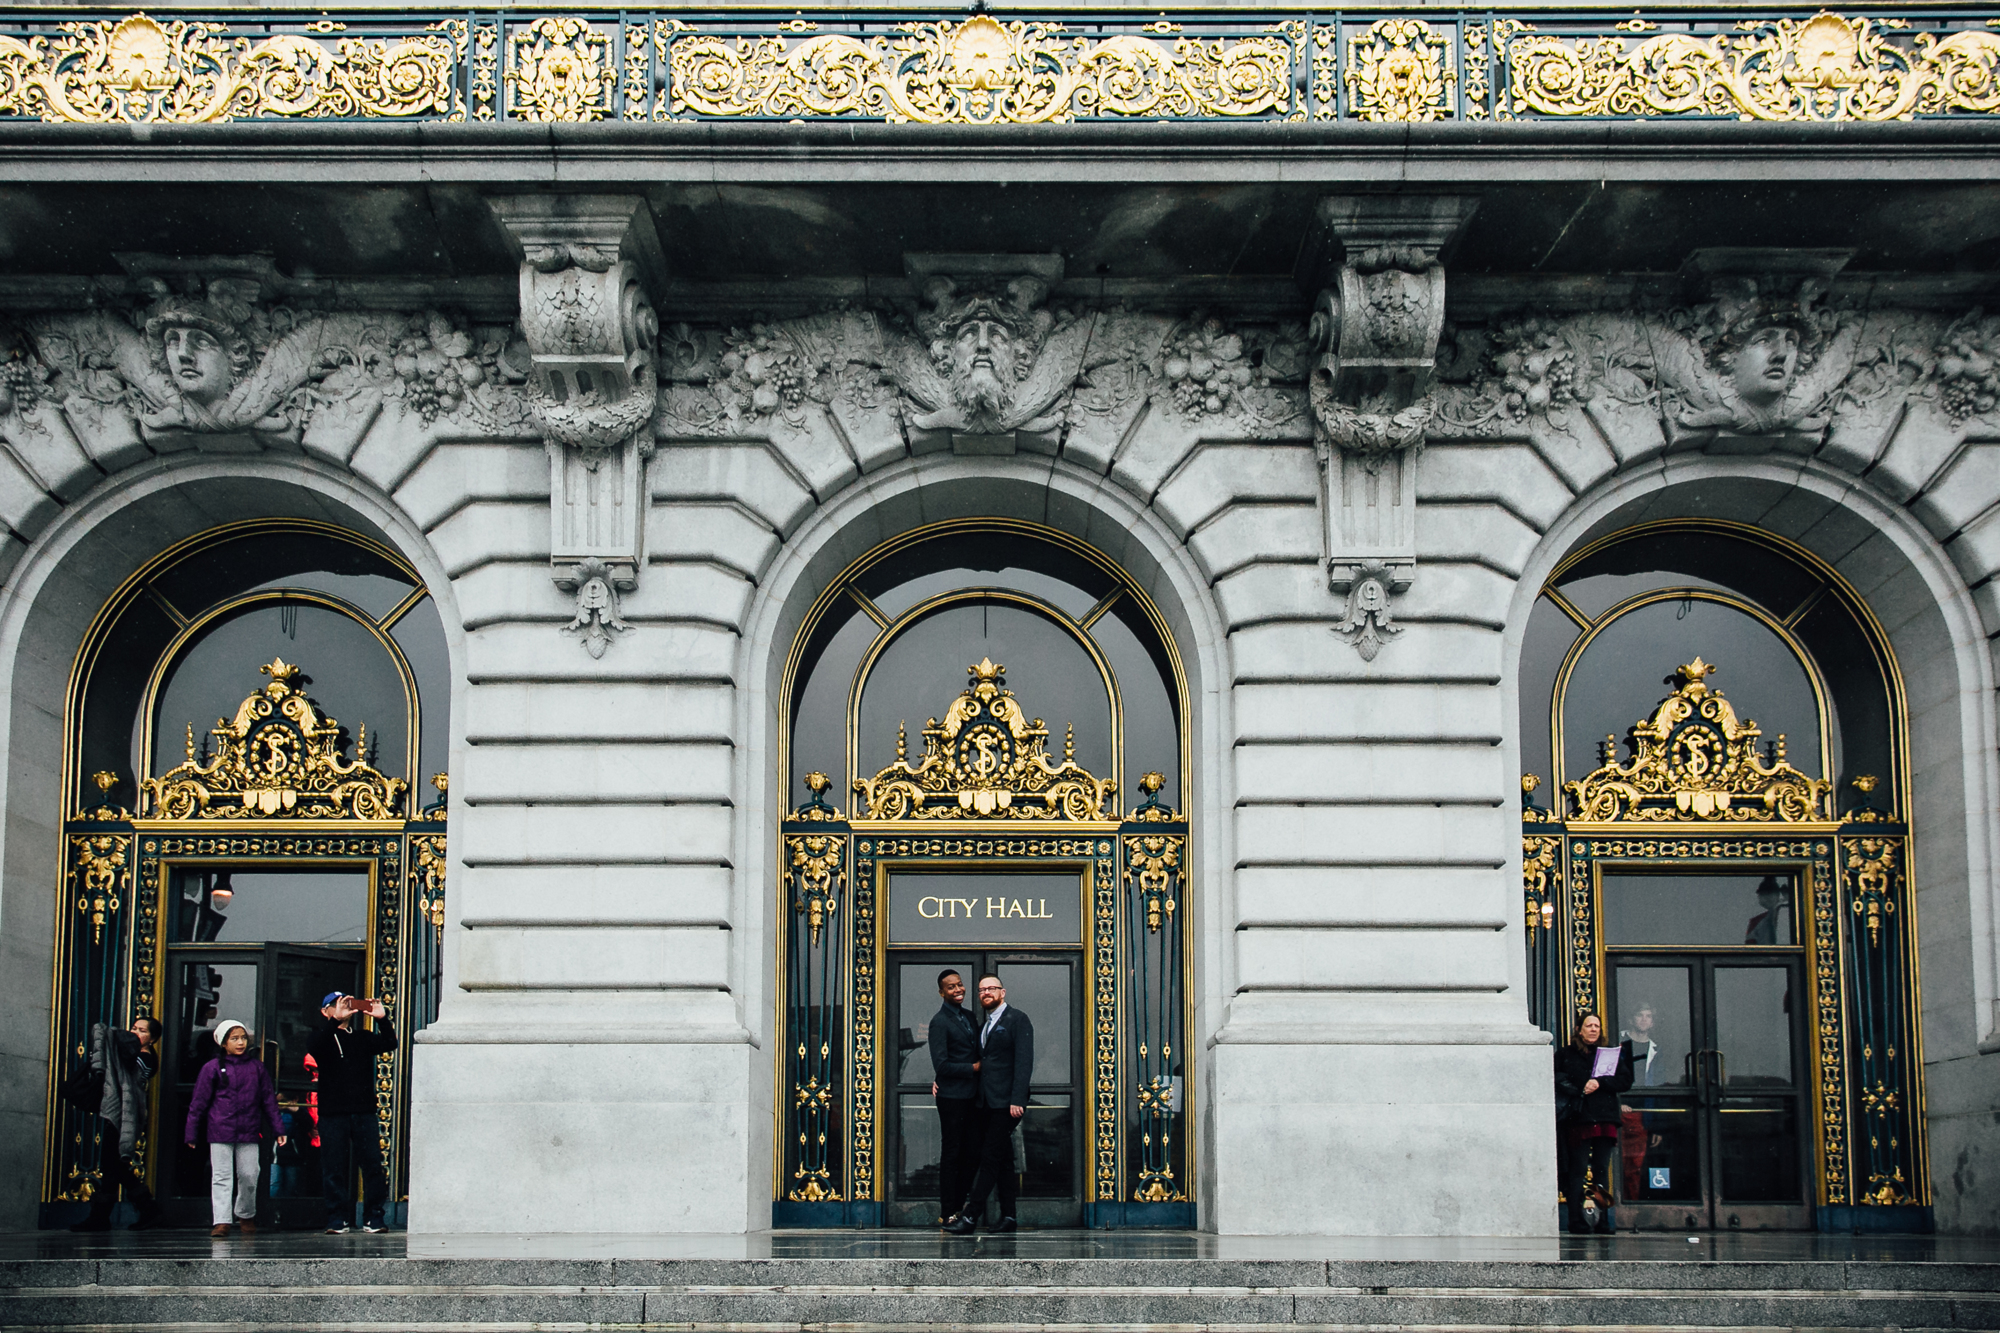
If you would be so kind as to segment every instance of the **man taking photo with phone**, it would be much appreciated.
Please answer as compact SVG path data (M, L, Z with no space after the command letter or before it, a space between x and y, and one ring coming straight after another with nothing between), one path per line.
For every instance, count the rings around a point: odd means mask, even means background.
M350 1230L353 1208L347 1190L357 1164L363 1180L363 1232L384 1231L388 1186L383 1166L376 1107L376 1056L396 1050L396 1036L383 1002L330 991L323 999L320 1022L307 1049L317 1068L318 1126L323 1187L328 1213L327 1234L341 1234ZM353 1021L358 1013L376 1020L373 1030L354 1028Z

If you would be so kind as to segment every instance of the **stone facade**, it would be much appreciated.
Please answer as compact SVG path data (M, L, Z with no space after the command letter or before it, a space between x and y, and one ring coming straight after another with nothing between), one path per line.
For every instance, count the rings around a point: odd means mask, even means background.
M1528 610L1555 563L1588 540L1650 517L1725 517L1781 534L1832 563L1882 620L1907 681L1930 1141L1940 1229L1992 1232L2000 1071L1995 928L1995 636L2000 630L2000 332L1981 248L1934 234L1913 262L1895 252L1909 226L1863 207L1921 177L1972 237L1992 234L1990 133L1799 139L1774 168L1759 129L1621 141L1346 137L1053 136L1043 143L746 127L735 148L693 136L453 139L359 130L282 142L260 127L89 140L7 125L18 180L2 210L17 229L98 179L153 211L93 220L69 268L44 247L0 282L0 663L6 668L0 914L0 1207L29 1219L48 1082L48 984L64 691L82 627L120 579L178 537L251 513L322 518L382 538L420 570L443 612L452 655L448 998L414 1055L410 1224L424 1231L734 1232L769 1225L772 1195L778 692L793 637L819 589L879 541L943 517L993 515L1056 526L1115 558L1159 604L1182 652L1190 693L1200 1222L1228 1233L1538 1234L1555 1226L1548 1038L1527 1020L1521 904L1518 667ZM292 220L224 226L231 204L314 179L338 226L392 232L344 273L325 234ZM1044 209L1088 171L1115 173L1117 189L1075 196L1086 227L1016 215L982 231L982 208L1026 185ZM1569 229L1525 210L1557 181L1606 253L1541 267ZM1183 263L1171 231L1194 226L1275 262L1254 273ZM1775 171L1814 215L1717 210L1714 190L1764 188ZM788 263L780 242L894 229L899 242ZM479 271L396 271L436 231ZM768 220L774 247L729 266L745 218ZM409 221L420 180L442 180L428 225ZM158 170L206 183L200 198L158 194ZM1625 226L1673 234L1616 249Z

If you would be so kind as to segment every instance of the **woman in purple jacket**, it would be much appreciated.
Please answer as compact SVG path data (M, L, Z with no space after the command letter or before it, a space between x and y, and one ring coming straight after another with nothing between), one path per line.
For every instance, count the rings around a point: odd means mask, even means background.
M265 1064L249 1055L250 1033L242 1023L225 1019L212 1032L221 1053L200 1071L189 1110L184 1138L191 1149L204 1139L210 1144L211 1170L212 1237L226 1237L232 1216L232 1193L234 1217L244 1234L254 1233L260 1166L258 1141L267 1127L279 1147L287 1142L271 1076Z

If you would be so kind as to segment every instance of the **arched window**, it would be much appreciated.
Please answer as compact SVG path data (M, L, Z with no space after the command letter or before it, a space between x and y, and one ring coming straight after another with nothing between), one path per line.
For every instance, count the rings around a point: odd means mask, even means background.
M909 737L964 684L965 668L984 659L1002 665L1028 707L1058 729L1073 727L1078 761L1114 782L1125 797L1138 776L1155 770L1164 776L1161 803L1179 806L1183 765L1178 664L1165 625L1147 600L1104 558L1059 534L990 526L954 525L879 552L844 575L820 600L801 635L790 684L790 805L806 799L805 775L817 771L836 777L843 792L891 762L898 725L907 722Z
M1620 1226L1812 1228L1817 1222L1849 1226L1845 1209L1911 1209L1910 1217L1868 1226L1912 1225L1928 1201L1915 971L1915 901L1908 868L1909 763L1903 686L1885 635L1867 603L1832 567L1779 536L1743 524L1669 519L1614 533L1571 553L1549 576L1530 618L1520 663L1525 905L1533 1017L1562 1038L1586 1011L1634 1049L1636 1084L1626 1096L1618 1181L1594 1183L1615 1197Z
M781 836L783 1059L774 1222L781 1225L934 1224L948 1189L926 1032L939 1007L938 972L999 973L1010 1006L1033 1016L1036 1058L1023 1130L1022 1223L1191 1226L1188 1101L1188 827L1177 812L1186 776L1185 695L1174 642L1144 592L1099 552L1063 534L1024 524L982 520L937 524L884 544L833 581L804 620L785 679L787 809Z
M62 779L67 796L63 904L57 954L55 1048L72 1050L93 1023L153 1012L165 1022L161 1109L148 1170L167 1207L195 1215L206 1192L206 1161L160 1128L182 1113L220 1018L249 1023L274 1069L284 1112L301 1122L290 1170L274 1172L279 1213L310 1217L320 1205L311 1125L317 1098L305 1047L323 995L333 990L382 998L402 1044L437 1012L444 882L448 664L441 617L413 568L381 543L326 523L257 519L208 530L157 556L116 591L87 629L70 682ZM90 1121L68 1112L51 1117L51 1205L73 1204L88 1187ZM405 1060L397 1059L378 1108L389 1165L400 1190Z

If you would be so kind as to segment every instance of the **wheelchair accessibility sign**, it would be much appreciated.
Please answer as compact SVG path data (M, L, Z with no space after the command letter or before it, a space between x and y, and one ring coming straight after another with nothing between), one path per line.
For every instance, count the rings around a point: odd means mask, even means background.
M1648 1189L1661 1190L1670 1188L1671 1169L1663 1167L1649 1167L1648 1172Z

